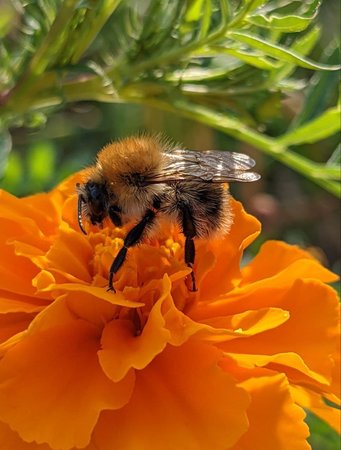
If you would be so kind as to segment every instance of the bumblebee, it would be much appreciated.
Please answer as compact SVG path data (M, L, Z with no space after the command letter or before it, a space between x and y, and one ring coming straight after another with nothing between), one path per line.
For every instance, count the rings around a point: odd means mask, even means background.
M78 222L81 230L85 235L84 219L94 225L102 226L104 219L109 218L115 226L119 227L128 222L135 223L125 237L123 246L115 258L109 271L108 290L115 290L113 284L114 276L125 261L128 249L136 245L156 230L158 221L163 218L177 223L185 236L184 257L186 263L192 270L191 275L192 291L197 290L193 266L195 259L195 239L206 238L227 234L234 219L230 204L230 195L226 184L230 182L251 182L259 179L261 175L248 170L255 166L255 161L245 154L232 152L210 150L201 152L177 148L161 138L149 136L128 138L108 144L98 153L95 165L89 168L87 177L83 184L77 183L78 201Z

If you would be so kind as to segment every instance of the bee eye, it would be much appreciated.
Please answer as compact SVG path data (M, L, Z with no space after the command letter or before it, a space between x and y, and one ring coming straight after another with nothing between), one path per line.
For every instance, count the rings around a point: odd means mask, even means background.
M92 200L98 200L103 196L104 192L104 186L100 185L96 183L88 183L87 185L87 189L89 194L89 198Z

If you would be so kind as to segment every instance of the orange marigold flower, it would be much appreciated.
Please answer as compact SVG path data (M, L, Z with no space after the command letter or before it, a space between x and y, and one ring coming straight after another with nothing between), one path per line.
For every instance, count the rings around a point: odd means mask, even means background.
M2 450L69 450L82 448L88 450L305 450L310 448L307 439L309 433L303 408L308 408L336 428L338 410L326 405L325 399L337 403L339 397L337 372L339 317L337 294L327 284L337 278L304 250L279 242L267 242L253 261L241 269L240 262L244 250L260 232L258 220L246 213L238 202L233 201L235 221L227 238L197 243L196 275L199 291L194 293L187 289L185 280L190 271L183 261L183 236L176 230L165 225L157 238L129 250L129 258L115 280L116 293L106 291L109 266L122 245L122 238L127 231L108 224L101 230L94 229L85 237L77 225L75 184L82 176L78 173L49 193L19 199L5 192L0 193L0 355L0 441ZM138 317L143 329L136 330Z

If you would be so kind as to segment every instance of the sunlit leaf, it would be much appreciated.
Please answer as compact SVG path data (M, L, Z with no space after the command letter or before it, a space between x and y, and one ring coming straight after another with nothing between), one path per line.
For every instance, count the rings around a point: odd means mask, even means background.
M211 0L206 0L204 4L204 8L202 18L200 24L200 28L199 39L203 39L207 35L210 28L211 23L212 19L212 4Z
M228 76L229 71L235 69L236 67L240 67L241 63L236 60L236 64L232 65L229 69L227 66L223 67L213 68L193 67L188 69L176 71L166 76L165 79L172 82L176 81L189 82L201 82L205 81L218 80L224 78Z
M269 14L254 14L247 18L248 22L258 26L284 32L298 32L306 29L313 19L316 17L320 3L320 0L314 0L310 5L308 1L306 4L310 6L308 7L305 13L299 15L299 11L295 11L295 13L289 14L283 11L284 8L277 9ZM298 6L302 6L302 2L298 2Z
M315 62L308 59L298 54L294 51L290 49L284 47L267 41L255 35L245 32L229 32L228 35L231 38L237 41L242 42L248 45L253 48L260 50L265 54L273 57L281 61L287 61L309 69L332 70L337 70L341 67L334 65L327 65Z
M260 52L249 50L250 51L238 49L218 46L215 47L211 47L213 51L215 51L220 54L224 53L232 56L243 61L248 64L255 67L266 70L272 70L279 66L275 61L271 60L265 56Z
M280 143L286 145L295 145L305 143L313 143L328 137L340 130L341 124L340 107L334 107L336 108L331 108L315 119L278 138Z
M320 35L320 28L316 26L307 32L302 36L298 37L291 46L291 50L295 51L301 55L305 55L309 54L317 42ZM280 68L272 72L269 80L270 84L278 82L291 74L296 68L296 64L294 63L283 62Z
M297 16L292 15L292 16L279 17L275 15L268 17L262 15L257 16L253 16L248 18L248 22L254 25L266 28L279 30L283 32L297 32L302 31L308 27L311 22L312 18L308 18Z
M185 20L189 22L194 21L198 21L199 19L202 15L202 9L205 2L205 0L191 0L187 2L190 4L189 5L186 12L185 16Z

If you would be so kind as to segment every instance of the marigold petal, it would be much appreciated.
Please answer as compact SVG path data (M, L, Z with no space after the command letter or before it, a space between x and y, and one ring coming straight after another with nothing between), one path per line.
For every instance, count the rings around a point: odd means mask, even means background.
M34 316L31 314L19 312L14 313L0 314L0 356L4 350L8 348L6 344L7 340L24 330L28 327Z
M190 341L180 347L169 346L142 371L137 371L135 390L129 403L122 410L102 413L94 432L93 441L102 450L122 449L127 450L176 450L227 450L247 430L247 421L245 413L248 402L246 393L236 386L232 378L217 366L219 354L214 347L198 342Z
M44 219L44 215L41 211L33 209L30 205L28 205L24 199L20 199L4 191L0 190L0 201L1 205L0 212L0 218L12 222L12 227L14 227L11 232L17 233L21 230L20 234L27 233L31 235L42 235L42 234L38 225L39 219Z
M249 420L249 429L241 438L238 443L233 448L233 450L310 450L310 447L306 440L309 435L309 430L307 426L304 422L305 414L303 410L293 402L290 393L288 382L284 374L279 374L272 376L265 376L257 378L252 378L241 383L241 386L251 395L251 401L250 406L247 412Z
M103 331L101 340L102 348L99 352L99 360L102 367L107 376L116 382L120 380L128 373L131 368L142 369L148 365L154 358L158 354L165 348L170 339L170 333L165 327L165 322L161 310L163 302L170 294L170 283L168 282L165 290L161 290L161 297L156 301L149 314L148 319L140 335L136 336L133 320L114 320L106 324Z
M59 229L58 239L51 247L46 256L49 262L49 266L62 271L69 275L70 274L80 280L87 282L91 281L91 277L89 273L89 261L93 254L93 250L85 236L80 233L73 230L64 224L62 224Z
M14 241L10 241L10 237L12 237L13 228L13 224L5 220L1 220L0 223L0 285L1 289L11 292L23 295L34 295L34 290L31 281L34 276L36 276L38 270L32 262L26 258L16 254Z
M282 271L286 270L296 262L299 261L299 265L294 266L293 274L298 278L302 277L309 278L315 278L327 283L335 281L339 278L320 264L311 254L296 246L279 241L267 241L262 246L256 257L246 266L242 269L243 277L243 285L273 277Z
M224 328L235 332L234 337L238 338L238 336L252 336L277 327L281 325L288 320L290 316L288 312L279 308L261 308L257 310L247 311L242 313L229 316L221 316L205 320L204 323L216 328Z
M50 236L55 234L61 221L61 216L60 211L62 204L62 197L54 191L47 193L43 192L18 199L21 202L20 209L30 208L32 212L32 217L39 227L39 229L43 232L45 236Z
M195 270L198 282L200 299L213 298L219 295L230 291L240 279L240 262L242 255L244 249L256 238L260 231L260 223L256 218L246 213L241 204L232 198L231 205L233 208L234 220L229 234L222 239L198 242L197 249L197 261Z
M184 314L175 307L171 294L171 282L166 274L161 281L156 280L140 291L142 300L145 291L150 294L150 291L159 292L159 298L154 299L154 304L149 313L147 321L142 330L141 334L137 336L133 318L120 320L114 320L106 324L102 336L102 349L99 353L99 359L105 373L114 381L120 380L131 368L142 369L148 365L165 347L167 343L177 346L182 344L195 334L208 340L213 335L223 334L226 340L227 333L226 329L218 330L204 324L200 324L192 321Z
M97 353L99 346L99 333L96 327L81 320L74 320L67 323L27 335L24 339L8 351L0 363L0 417L27 442L47 443L53 449L69 450L74 447L85 447L89 442L92 431L102 410L120 408L129 400L134 384L134 378L132 373L119 383L112 383L103 373L98 362Z
M287 308L281 305L284 292L288 291L297 280L303 279L307 280L314 279L314 274L321 274L316 279L323 278L324 272L328 278L330 272L322 267L318 262L312 259L296 260L289 266L285 268L273 276L248 284L243 284L217 299L209 302L196 302L190 309L188 313L193 320L203 321L212 317L231 315L237 314L246 310L251 310L256 308L277 307L285 309Z
M18 312L35 313L40 311L47 305L46 301L41 299L28 296L20 295L11 292L0 290L0 314L4 314Z
M9 426L2 422L0 422L0 436L1 450L51 450L51 448L46 444L29 443L22 440L18 434L12 430L11 430Z
M341 412L339 408L335 408L331 406L326 404L326 403L321 395L313 391L303 388L299 386L291 386L291 392L293 397L298 404L313 413L326 422L339 433L341 432L340 415Z
M141 307L143 303L127 300L123 294L119 292L115 293L113 292L109 292L103 287L94 286L90 286L85 284L73 283L49 284L46 285L40 284L40 277L37 277L35 284L39 287L41 291L50 292L58 292L58 296L64 293L77 293L81 296L83 293L94 298L94 302L97 299L101 299L111 304L121 306L133 308ZM53 279L45 276L43 281L48 281Z
M331 356L332 362L333 360L332 378L331 387L330 391L331 391L333 397L337 397L336 398L331 398L331 401L336 402L340 407L341 405L341 380L340 382L341 376L341 365L340 356L341 358L340 350L340 346L341 342L339 340L337 347Z
M296 383L300 383L324 389L328 389L328 380L327 378L312 370L306 365L300 356L293 352L280 353L273 355L262 355L230 353L226 352L225 354L238 363L239 366L245 368L265 367L277 372L285 372L290 381Z
M336 291L318 281L311 280L303 281L298 279L290 289L280 295L280 305L290 313L290 319L278 327L245 339L236 339L228 343L226 349L230 353L242 353L254 355L274 355L295 353L300 356L309 369L319 374L326 379L331 379L333 364L330 357L337 346L339 333L339 306ZM290 367L293 359L287 363Z

